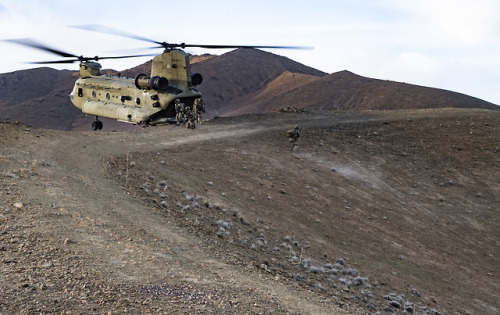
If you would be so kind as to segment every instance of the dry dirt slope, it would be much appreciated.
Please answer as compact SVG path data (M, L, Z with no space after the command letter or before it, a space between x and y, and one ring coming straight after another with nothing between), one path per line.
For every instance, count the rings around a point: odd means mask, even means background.
M497 111L440 110L425 111L249 116L215 120L193 131L174 127L152 128L133 132L111 133L67 133L7 125L1 125L1 201L2 285L1 309L11 312L58 312L70 310L102 313L110 310L136 312L157 311L239 313L330 313L359 310L389 312L443 313L464 312L493 314L498 312L498 256L499 248L498 213L500 205L498 174L500 169L499 116ZM298 155L292 154L283 131L297 122L303 127Z

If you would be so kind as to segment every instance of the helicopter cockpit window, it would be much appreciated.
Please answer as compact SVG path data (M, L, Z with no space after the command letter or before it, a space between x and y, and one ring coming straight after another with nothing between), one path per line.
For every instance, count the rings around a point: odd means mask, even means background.
M94 90L92 93L92 97L95 98L96 98L96 93Z
M83 89L82 88L78 88L78 94L76 94L80 97L83 97Z

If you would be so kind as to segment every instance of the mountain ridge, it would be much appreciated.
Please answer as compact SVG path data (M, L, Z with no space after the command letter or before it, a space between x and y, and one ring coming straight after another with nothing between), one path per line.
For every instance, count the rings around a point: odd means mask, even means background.
M346 70L328 74L281 56L255 49L238 49L219 56L208 55L192 56L191 73L201 73L204 78L203 83L197 88L201 91L207 105L207 118L245 114L268 113L283 107L293 107L310 110L390 110L451 107L465 108L500 109L497 105L471 96L446 90L360 76ZM0 74L0 121L20 121L33 126L54 129L71 130L86 120L84 115L72 105L68 96L78 76L78 71L59 70L43 67ZM136 67L120 72L110 69L102 70L106 74L134 78L138 73L150 73L151 60Z

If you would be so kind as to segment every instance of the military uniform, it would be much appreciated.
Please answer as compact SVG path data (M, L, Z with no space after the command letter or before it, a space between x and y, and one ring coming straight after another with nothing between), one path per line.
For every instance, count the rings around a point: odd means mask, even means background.
M179 99L176 99L175 102L176 120L177 125L179 125L182 123L184 123L184 119L183 119L185 112L185 107L184 103L181 103Z
M188 107L187 107L185 112L184 114L184 118L186 122L186 127L190 129L195 129L196 125L195 124L196 119L195 115L192 110Z
M205 106L204 102L201 98L197 98L194 103L194 106L195 118L199 125L200 124L202 123L202 113L205 113Z
M294 128L287 131L287 135L289 139L289 140L292 144L292 149L294 152L297 146L298 146L297 142L299 137L300 137L300 130L298 125L297 124Z

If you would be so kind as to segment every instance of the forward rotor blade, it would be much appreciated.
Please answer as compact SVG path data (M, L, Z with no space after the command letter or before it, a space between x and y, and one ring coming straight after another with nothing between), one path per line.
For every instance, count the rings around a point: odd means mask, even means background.
M80 61L77 59L70 59L68 60L50 61L31 62L28 63L30 64L55 64L72 63Z
M31 64L63 64L68 63L83 62L92 60L99 61L97 60L116 59L120 59L129 58L140 57L155 56L158 54L145 54L143 55L137 55L121 56L99 57L100 56L90 57L78 57L75 59L62 60L52 61L48 61L28 62Z
M16 39L4 40L6 41L25 46L45 51L58 55L62 57L73 57L78 58L76 55L59 50L50 47L43 44L37 42L31 39L26 38L24 39Z
M15 39L3 40L5 41L14 43L20 45L45 51L61 56L61 57L74 58L74 59L61 60L53 61L49 61L29 62L32 64L58 64L65 63L84 62L92 60L99 61L97 60L112 59L118 59L140 57L153 56L157 54L153 54L129 55L121 56L99 57L100 56L90 57L76 56L76 55L59 50L52 48L48 46L35 41L31 39L26 38L24 39Z

